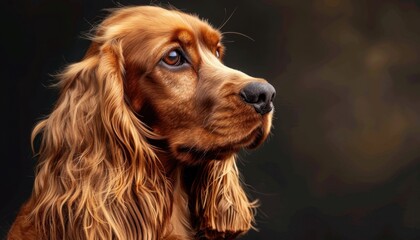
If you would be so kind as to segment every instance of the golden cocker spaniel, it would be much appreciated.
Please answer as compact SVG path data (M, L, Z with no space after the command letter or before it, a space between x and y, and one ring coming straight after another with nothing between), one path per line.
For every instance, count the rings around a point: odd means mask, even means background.
M221 33L196 17L179 11L152 6L124 7L113 10L95 30L89 50L81 61L70 65L58 76L59 98L51 114L35 126L32 137L41 136L39 159L32 196L22 207L8 234L9 240L34 239L121 239L232 239L248 231L253 226L256 203L249 201L241 185L234 155L242 148L255 148L265 140L270 131L275 89L263 79L251 77L242 72L229 68L222 63L224 52Z

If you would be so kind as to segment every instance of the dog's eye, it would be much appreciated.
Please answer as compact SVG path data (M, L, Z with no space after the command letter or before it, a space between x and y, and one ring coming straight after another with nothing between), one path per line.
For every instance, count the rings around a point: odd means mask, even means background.
M162 59L163 63L164 61L167 65L174 66L179 66L185 63L185 59L180 51L181 50L172 50L166 54Z
M219 50L216 50L215 55L217 58L220 58L220 54Z

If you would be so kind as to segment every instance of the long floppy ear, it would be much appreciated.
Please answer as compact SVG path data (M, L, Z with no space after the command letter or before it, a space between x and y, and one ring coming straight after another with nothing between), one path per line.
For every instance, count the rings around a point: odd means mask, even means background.
M33 209L29 216L35 226L39 239L160 239L163 227L169 216L169 206L167 195L168 185L163 174L162 166L145 139L152 134L139 120L131 110L124 97L124 62L121 44L118 40L108 40L110 41L93 43L84 60L69 66L59 77L60 97L51 115L36 126L33 132L33 138L39 134L43 135L39 152L39 164L32 198L29 203Z
M193 210L196 220L198 230L197 237L200 239L233 239L249 230L254 222L255 209L257 206L257 201L251 202L248 199L241 185L238 169L236 165L235 157L233 155L231 158L221 161L211 161L199 167L196 175L197 179L193 182L191 195L195 197L192 203Z

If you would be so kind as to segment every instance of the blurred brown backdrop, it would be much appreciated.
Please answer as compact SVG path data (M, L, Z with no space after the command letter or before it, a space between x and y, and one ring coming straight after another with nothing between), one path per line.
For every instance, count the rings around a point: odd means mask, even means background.
M167 2L184 11L196 13L218 27L233 14L221 31L236 32L252 37L253 41L238 34L227 34L225 40L227 48L226 64L252 75L266 78L277 88L273 134L259 150L241 152L240 167L252 197L260 199L261 205L257 217L258 232L252 231L242 239L420 239L420 3L416 1L373 0L369 1L329 0L302 1L248 0L222 1L174 1ZM80 59L89 44L79 36L105 15L104 8L132 4L149 4L151 1L104 1L36 0L30 1L5 1L2 8L2 35L0 49L2 57L2 118L5 122L2 136L0 169L1 173L0 235L4 236L19 207L29 195L32 187L34 160L31 155L29 137L34 123L49 112L56 98L56 92L45 87L51 80L50 76L66 64Z

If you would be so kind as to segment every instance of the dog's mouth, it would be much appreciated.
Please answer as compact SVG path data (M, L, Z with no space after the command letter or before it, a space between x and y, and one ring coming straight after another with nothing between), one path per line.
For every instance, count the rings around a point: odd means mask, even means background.
M210 148L202 148L199 146L180 145L175 148L175 153L176 157L182 161L189 161L199 162L211 160L221 160L226 159L232 155L236 153L242 148L251 149L255 148L261 144L265 139L264 135L264 131L263 127L258 127L238 142L232 143L222 146L218 146Z

